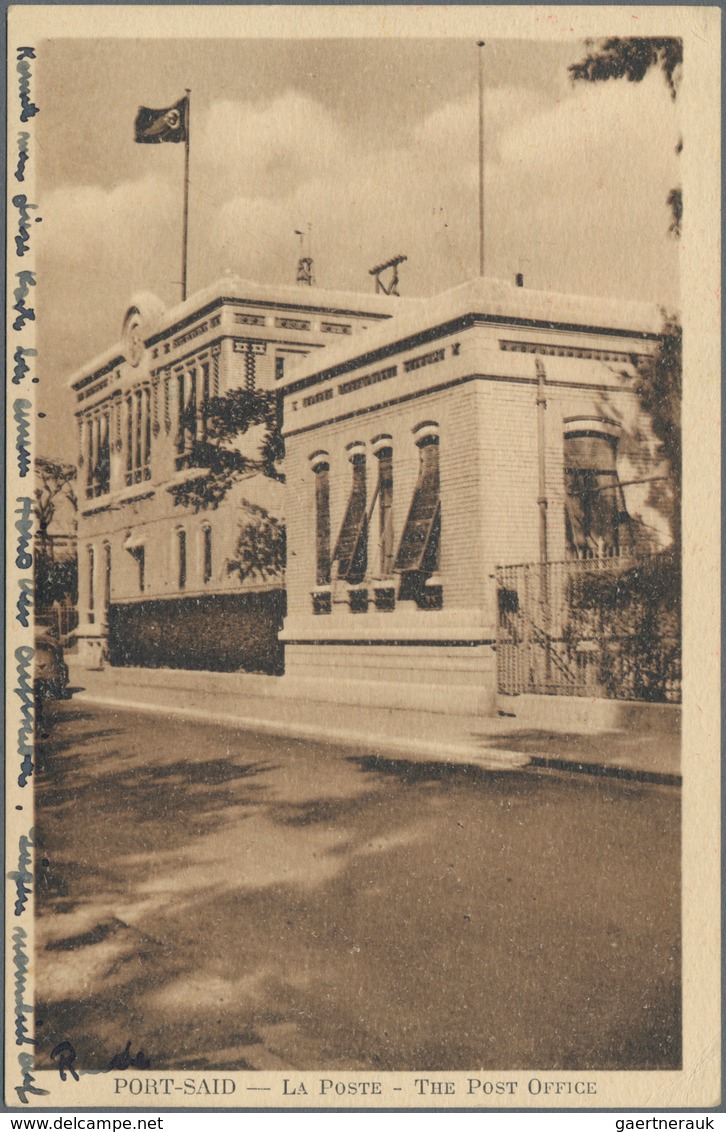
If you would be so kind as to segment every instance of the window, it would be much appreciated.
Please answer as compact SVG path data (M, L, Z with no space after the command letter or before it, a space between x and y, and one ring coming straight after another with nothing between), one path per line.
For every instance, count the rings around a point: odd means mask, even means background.
M275 357L275 380L280 382L286 375L286 370L288 370L288 362L294 365L298 361L307 355L310 350L302 348L300 349L288 349L283 353L278 353Z
M133 452L133 408L134 402L132 394L129 394L126 399L126 486L132 485L133 479L133 469L134 465Z
M321 452L316 454L311 458L315 479L315 512L316 534L316 584L321 585L328 585L331 580L330 535L330 509L329 498L330 494L329 471L329 464L327 460L327 453Z
M91 499L110 492L110 421L108 411L87 419L87 442L86 453L87 463L86 486L86 497Z
M209 412L210 390L210 368L209 363L205 362L202 366L202 404L200 414L201 439L206 440L207 434L207 417Z
M592 427L573 427L566 433L564 441L564 465L566 517L566 532L570 554L577 558L610 557L619 555L628 544L630 522L616 468L617 436L609 429L601 431Z
M126 397L126 461L125 482L128 487L150 477L151 440L152 430L151 393L149 386L132 390ZM107 434L103 444L108 445Z
M425 574L435 573L438 568L440 533L439 458L439 438L434 423L428 423L418 427L415 433L419 450L419 473L411 504L393 568L397 572L404 574L415 572Z
M178 587L181 591L186 587L187 575L187 563L186 534L185 530L181 529L177 531L178 565Z
M143 396L143 392L140 388L135 391L135 420L134 443L134 482L141 482L140 470L143 462L142 455L142 444Z
M352 469L352 481L351 492L343 521L336 544L333 561L337 563L337 577L353 584L361 582L365 576L367 565L367 522L368 518L366 508L366 458L361 445L356 444L348 447Z
M106 543L104 547L105 566L104 571L104 609L107 616L111 603L111 571L112 561L110 544Z
M211 580L212 576L212 532L210 526L204 526L202 531L203 537L203 580L205 584Z
M197 404L198 400L197 381L197 372L196 368L192 368L189 372L189 395L187 403L187 421L186 425L189 435L189 447L197 440Z
M139 592L143 593L145 589L145 548L144 544L138 536L136 538L129 530L124 542L124 547L137 563Z
M381 577L388 577L392 573L394 557L393 534L393 457L392 448L385 444L376 450L378 462L379 535L379 544L380 554L379 565Z
M88 546L88 620L92 625L95 621L95 552L93 546Z
M89 467L91 486L87 492L87 496L98 496L108 493L110 489L110 454L109 413L104 413L99 417L95 418L92 423L93 437Z
M143 478L148 480L151 476L150 462L151 458L152 417L151 406L151 388L145 387L142 391L144 411L144 427L142 464Z
M182 455L185 450L186 412L187 409L185 397L185 379L183 373L178 373L177 378L178 428L176 442L177 452Z
M86 464L86 494L88 498L93 498L94 457L93 444L93 421L91 417L87 417L81 429L85 429L85 448L84 457Z

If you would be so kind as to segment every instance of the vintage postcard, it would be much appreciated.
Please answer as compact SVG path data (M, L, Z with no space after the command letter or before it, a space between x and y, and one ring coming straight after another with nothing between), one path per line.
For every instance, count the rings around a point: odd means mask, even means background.
M586 1109L715 1107L721 1097L719 892L720 10L714 7L18 5L9 9L7 116L7 607L5 1106L21 1109L331 1108Z

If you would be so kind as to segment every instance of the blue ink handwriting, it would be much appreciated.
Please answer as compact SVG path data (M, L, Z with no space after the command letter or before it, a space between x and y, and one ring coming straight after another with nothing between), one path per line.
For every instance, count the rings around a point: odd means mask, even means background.
M28 59L35 59L35 52L33 47L18 47L17 52L17 63L16 68L19 75L19 95L21 107L20 122L26 122L38 113L40 109L30 100L30 80L32 72Z
M19 585L19 593L16 605L16 620L23 628L29 628L29 611L33 608L34 588L34 583L33 579L23 578L18 579Z
M34 1008L24 1002L29 964L29 958L26 948L27 934L24 928L18 925L13 932L13 950L15 974L15 1025L16 1045L34 1045L34 1039L27 1034L27 1018ZM39 1088L35 1085L32 1070L34 1066L34 1053L22 1051L17 1056L23 1083L15 1088L21 1104L28 1104L28 1094L44 1096L48 1094L48 1090Z
M24 326L26 321L35 321L35 310L26 304L25 300L29 292L29 288L36 285L36 277L32 271L22 271L15 274L19 282L19 286L14 289L14 297L16 301L12 308L18 312L18 316L13 323L13 329L19 332Z
M30 850L34 844L34 832L32 828L28 835L21 835L19 842L19 848L18 869L8 873L8 879L14 881L16 886L16 897L14 912L15 916L21 916L27 904L27 898L31 890L33 877L30 870L31 856Z
M24 194L16 194L12 199L12 204L18 211L18 233L15 237L16 255L22 258L30 249L30 240L31 232L30 223L32 218L30 214L33 210L37 211L38 205L29 202ZM41 222L42 217L35 217L35 223Z
M30 436L30 422L29 417L32 410L32 402L24 398L17 398L13 404L14 418L17 426L16 447L19 474L20 478L24 478L30 469L31 455L29 446Z
M14 691L21 701L21 721L18 729L17 752L21 759L18 783L20 787L25 787L33 771L33 744L35 713L35 700L31 675L29 667L34 657L34 649L29 646L21 646L15 650L15 659L17 663L17 684Z
M25 166L29 158L27 147L30 136L28 132L24 131L19 131L17 140L18 146L18 159L14 177L20 182L24 181L24 174Z
M23 381L30 368L24 359L27 357L35 357L38 353L37 349L18 346L15 350L13 361L14 361L14 370L12 380L12 384L19 385Z
M15 529L18 533L15 564L18 569L27 570L33 566L33 557L28 548L32 539L32 514L33 500L28 497L17 497L16 502L21 505L13 512L21 517L15 522Z

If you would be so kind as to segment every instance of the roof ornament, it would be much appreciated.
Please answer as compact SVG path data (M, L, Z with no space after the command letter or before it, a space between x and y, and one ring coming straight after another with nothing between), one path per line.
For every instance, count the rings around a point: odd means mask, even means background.
M398 284L399 286L398 265L408 260L406 255L397 255L385 262L369 270L369 274L375 277L376 287L375 286L376 293L399 296ZM380 278L385 271L391 271L387 279Z
M300 285L315 286L315 281L313 271L313 260L310 253L310 238L311 226L308 222L307 229L307 233L296 229L295 233L300 239L300 257L298 261L296 276L296 283Z

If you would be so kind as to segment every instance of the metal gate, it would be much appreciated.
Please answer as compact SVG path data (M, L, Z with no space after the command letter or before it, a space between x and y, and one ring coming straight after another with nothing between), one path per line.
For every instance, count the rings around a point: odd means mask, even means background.
M502 567L497 570L498 608L498 680L500 692L510 694L528 693L587 696L658 702L681 702L680 566L671 553L639 558L604 558Z

